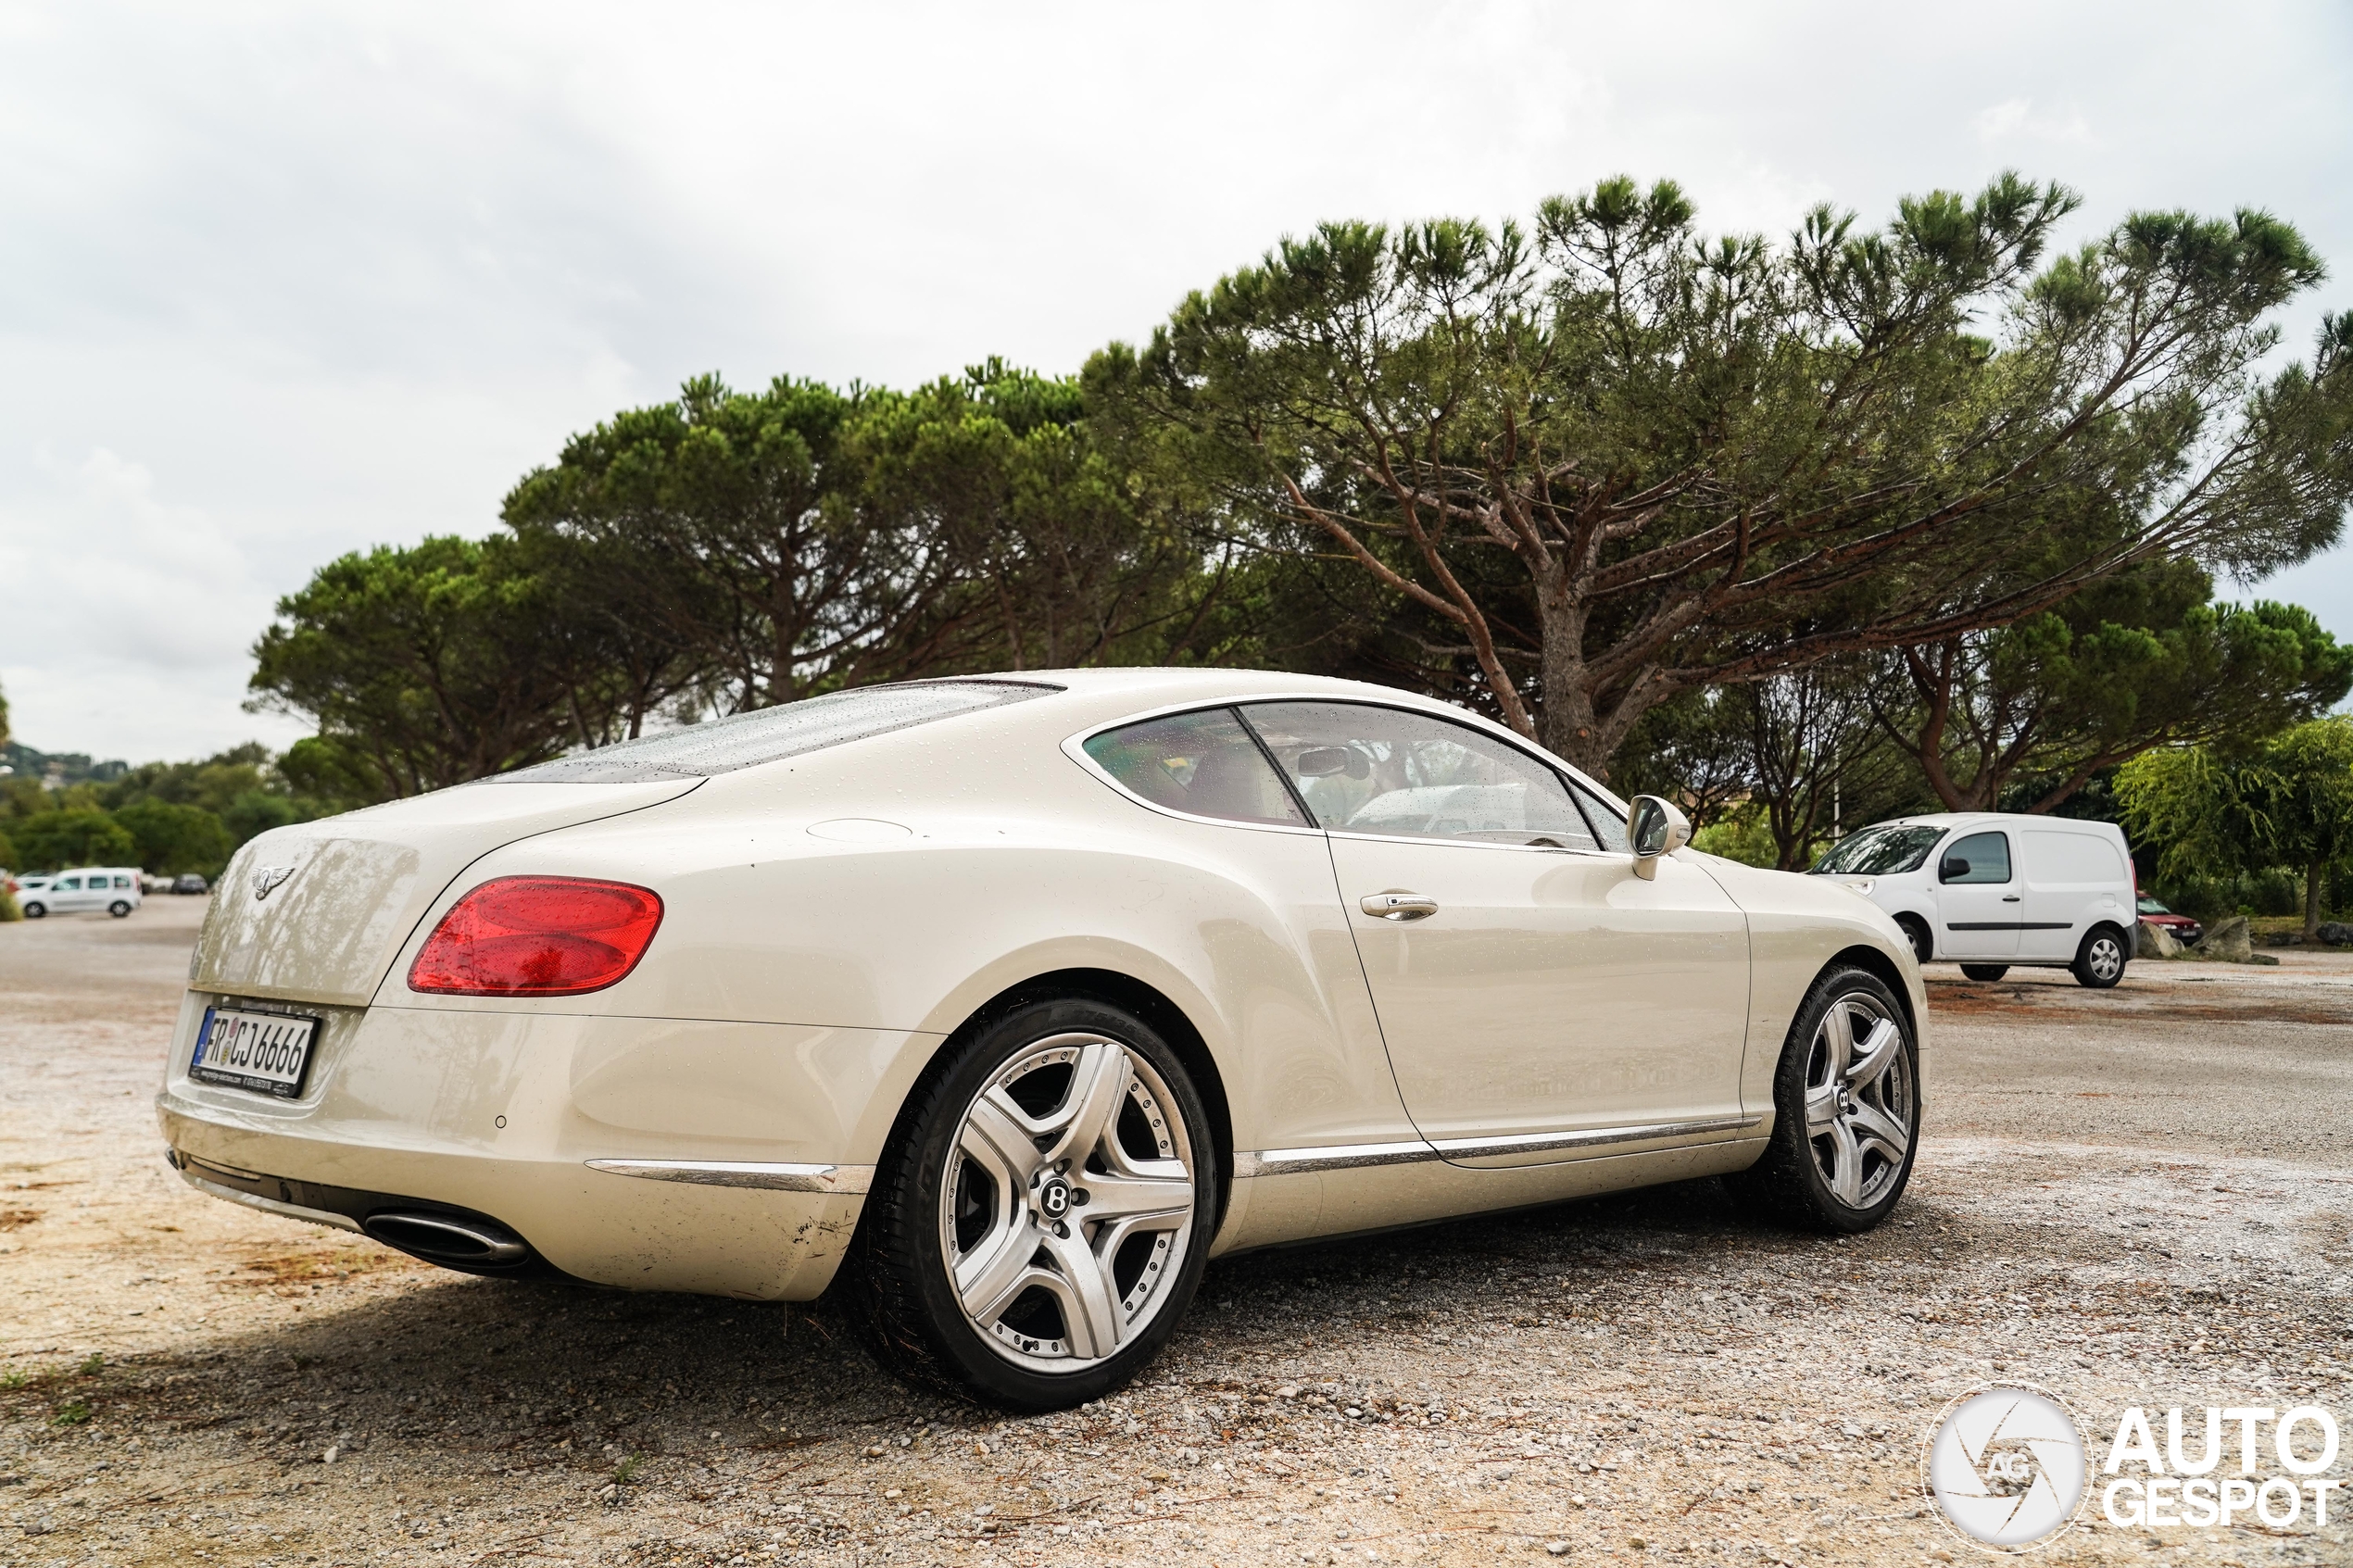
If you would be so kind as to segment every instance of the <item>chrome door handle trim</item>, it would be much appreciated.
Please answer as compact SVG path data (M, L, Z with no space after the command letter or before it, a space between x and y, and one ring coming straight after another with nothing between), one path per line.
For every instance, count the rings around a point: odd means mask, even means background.
M1390 921L1409 921L1426 918L1437 912L1439 906L1434 898L1403 890L1390 890L1365 896L1360 901L1360 909L1368 915Z
M875 1166L773 1162L600 1159L585 1161L588 1168L606 1173L640 1178L724 1186L856 1196L868 1192L875 1172Z

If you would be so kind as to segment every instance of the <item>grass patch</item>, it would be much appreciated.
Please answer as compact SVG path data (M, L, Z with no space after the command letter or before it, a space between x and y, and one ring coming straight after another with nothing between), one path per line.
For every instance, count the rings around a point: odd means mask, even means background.
M74 1399L56 1406L52 1424L58 1427L69 1427L87 1423L94 1412L87 1400Z

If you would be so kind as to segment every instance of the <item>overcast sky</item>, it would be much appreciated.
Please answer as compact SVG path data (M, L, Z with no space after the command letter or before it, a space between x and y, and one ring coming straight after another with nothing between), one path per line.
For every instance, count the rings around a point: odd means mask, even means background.
M1903 193L1975 185L2006 166L2081 189L2085 235L2137 207L2268 207L2301 226L2339 274L2287 326L2300 344L2323 308L2353 309L2353 10L2341 4L1901 6L1590 5L889 6L120 5L0 3L0 670L17 738L39 748L146 759L296 736L292 721L242 712L251 645L279 596L338 552L435 532L489 533L503 491L573 432L712 369L747 386L779 373L906 384L996 355L1061 372L1109 338L1142 336L1181 295L1325 217L1509 216L1614 171L1683 181L1710 226L1781 232L1819 199L1881 219ZM2259 587L2297 600L2353 638L2353 549Z

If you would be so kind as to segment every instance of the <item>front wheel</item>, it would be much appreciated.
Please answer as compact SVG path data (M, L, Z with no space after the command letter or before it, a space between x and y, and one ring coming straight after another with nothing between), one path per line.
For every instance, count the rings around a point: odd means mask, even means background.
M1851 1234L1874 1228L1892 1211L1907 1184L1915 1155L1921 1117L1918 1049L1910 1025L1894 992L1875 975L1858 969L1833 970L1818 981L1793 1022L1775 1080L1776 1123L1765 1154L1756 1165L1734 1179L1735 1185L1784 1220L1809 1229Z
M1217 1165L1203 1104L1181 1060L1151 1027L1118 1008L1066 997L1024 1006L966 1041L917 1088L877 1176L861 1228L854 1279L866 1298L865 1326L881 1361L907 1380L1026 1411L1069 1408L1117 1388L1160 1352L1199 1284L1217 1209Z
M2008 965L1974 964L1965 963L1959 966L1962 973L1968 979L1982 982L1994 982L2000 980L2007 974Z
M126 900L115 900L108 907L108 913L115 918L126 918L132 911L132 905Z
M43 903L36 901L24 903L20 909L25 918L29 920L44 919L48 911Z
M2122 934L2111 926L2095 926L2086 935L2070 967L2071 972L2081 985L2099 989L2113 988L2122 979L2129 955Z

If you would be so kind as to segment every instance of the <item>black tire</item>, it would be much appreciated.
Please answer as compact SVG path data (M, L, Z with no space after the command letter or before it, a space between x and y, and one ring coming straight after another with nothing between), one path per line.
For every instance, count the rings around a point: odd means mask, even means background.
M1897 916L1897 922L1909 942L1919 963L1924 965L1933 960L1932 937L1929 927L1916 916Z
M1739 1195L1774 1217L1800 1228L1840 1234L1857 1234L1879 1225L1900 1201L1917 1155L1922 1110L1917 1037L1898 997L1878 976L1861 969L1836 968L1818 978L1793 1020L1774 1080L1775 1124L1765 1153L1755 1165L1728 1180ZM1894 1054L1859 1094L1842 1103L1861 1103L1899 1124L1905 1138L1900 1159L1889 1159L1884 1144L1854 1154L1859 1191L1842 1194L1823 1168L1825 1158L1835 1167L1841 1155L1835 1133L1811 1138L1806 1134L1809 1088L1818 1093L1824 1022L1832 1010L1848 1004L1848 1021L1869 1014L1874 1026L1882 1019L1895 1029Z
M2132 956L2130 940L2113 925L2099 924L2088 931L2070 969L2081 986L2097 989L2112 988L2120 983Z
M48 912L44 904L38 901L31 901L22 905L20 912L29 920L38 920L45 917Z
M1964 976L1970 980L1983 982L1994 982L2001 980L2006 974L2009 965L1963 963L1959 966Z
M132 907L127 900L115 900L108 906L108 912L115 919L126 918L132 911Z
M911 1094L876 1174L845 1271L862 1330L880 1364L909 1383L1013 1410L1038 1411L1071 1408L1120 1387L1160 1353L1198 1288L1220 1207L1219 1163L1205 1107L1180 1057L1152 1028L1122 1010L1092 999L1064 997L1027 1003L980 1028L942 1054ZM1182 1125L1165 1134L1179 1138L1193 1189L1189 1223L1165 1234L1184 1247L1171 1273L1146 1287L1149 1309L1113 1353L1061 1374L1009 1359L1018 1349L1076 1346L1067 1323L1054 1336L1002 1348L967 1314L953 1285L948 1231L963 1222L943 1204L943 1188L962 1161L957 1142L968 1113L1000 1073L1044 1042L1073 1035L1096 1035L1123 1046L1159 1080L1146 1093L1165 1091ZM1081 1188L1065 1208L1042 1210L1074 1216L1083 1242L1085 1191ZM1076 1188L1089 1170L1108 1180L1083 1153L1070 1185ZM1126 1143L1133 1127L1123 1110L1111 1135Z

